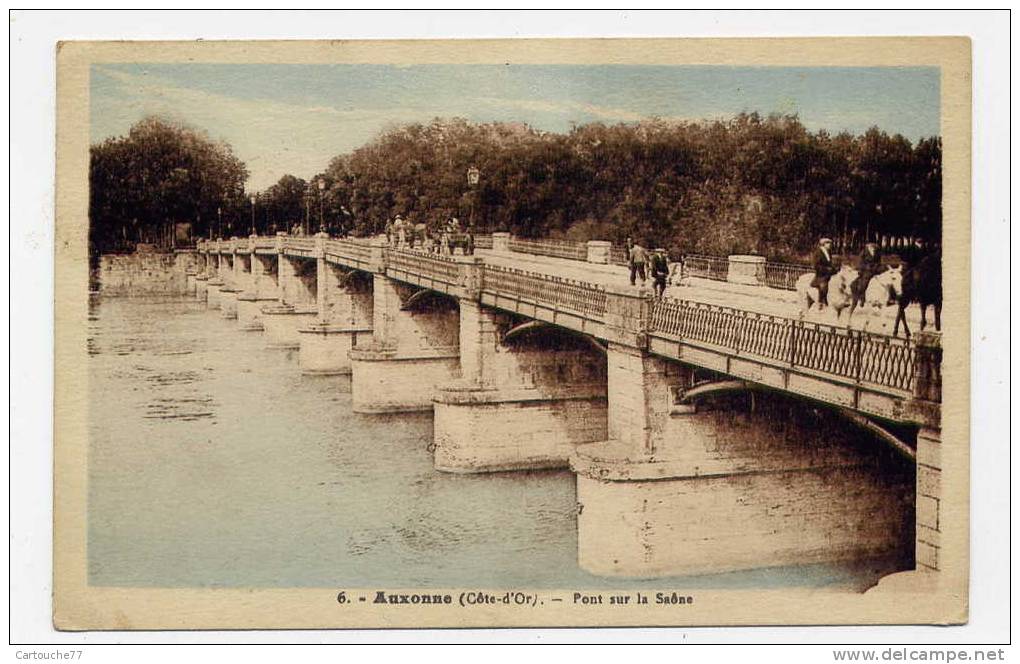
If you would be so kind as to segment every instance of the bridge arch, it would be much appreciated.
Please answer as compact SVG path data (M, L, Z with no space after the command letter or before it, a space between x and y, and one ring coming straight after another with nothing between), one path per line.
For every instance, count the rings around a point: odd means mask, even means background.
M400 307L401 311L413 312L429 310L436 308L440 308L451 309L455 307L459 308L459 301L454 296L438 291L426 288L422 288L413 292L402 300Z
M584 347L595 351L604 357L607 353L607 348L602 343L592 336L539 320L528 320L521 322L511 323L502 336L501 345L509 348L519 344L544 345L542 344L562 346L566 340L572 339L581 342Z
M696 405L698 400L743 392L751 394L764 393L776 395L784 399L794 399L789 395L784 395L766 386L751 382L727 377L719 377L708 380L697 382L690 387L677 389L674 399L675 405ZM870 433L887 444L900 455L912 462L916 462L916 445L911 445L903 432L892 428L849 408L811 401L812 405L832 413L854 426Z

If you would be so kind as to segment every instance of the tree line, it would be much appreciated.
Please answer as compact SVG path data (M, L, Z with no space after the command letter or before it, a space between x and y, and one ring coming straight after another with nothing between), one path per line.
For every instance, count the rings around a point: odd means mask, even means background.
M808 131L796 117L743 114L726 121L683 123L652 120L636 124L587 124L563 133L541 132L521 123L472 123L458 118L392 128L362 147L332 159L327 168L306 181L289 174L258 196L256 226L259 233L303 227L318 231L320 218L330 230L367 234L381 232L387 220L400 214L414 222L437 223L453 216L481 231L504 230L523 237L623 240L629 236L677 252L756 253L785 258L803 257L823 234L854 247L868 239L918 237L932 243L941 239L941 138L928 136L915 143L873 128L860 135ZM217 194L236 235L248 234L250 205L241 192L245 171L226 146L188 139L185 144L217 147L219 158L201 163L228 172L197 177L199 200L168 203L161 196L99 196L107 207L93 207L92 225L124 225L124 219L154 222L160 216L192 220L199 235L209 231ZM97 187L97 151L105 173L116 147L131 154L131 166L119 164L120 172L153 172L144 162L148 144L134 139L164 122L150 119L133 128L128 137L93 146L93 188ZM184 166L162 165L159 172L172 181L158 190L171 197L185 191L173 181L175 168L186 168L190 186L196 185L195 160ZM145 178L118 179L112 184L135 187ZM169 153L159 150L156 160L163 165ZM477 184L467 177L477 168Z

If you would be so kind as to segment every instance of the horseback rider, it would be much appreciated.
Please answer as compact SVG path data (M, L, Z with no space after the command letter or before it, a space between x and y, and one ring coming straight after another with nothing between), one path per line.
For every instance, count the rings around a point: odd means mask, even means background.
M866 292L871 279L882 271L882 261L881 252L877 244L873 242L867 242L858 258L858 270L859 274L855 288L862 293Z
M817 288L819 296L818 300L819 310L828 305L827 301L829 280L837 271L831 256L831 251L833 242L830 238L824 237L820 239L819 244L814 256L814 267L815 277L811 284L813 287Z

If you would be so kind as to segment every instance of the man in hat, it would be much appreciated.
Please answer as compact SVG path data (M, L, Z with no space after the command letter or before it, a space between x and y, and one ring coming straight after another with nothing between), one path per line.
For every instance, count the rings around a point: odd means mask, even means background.
M858 269L859 275L855 285L854 290L862 294L866 293L869 284L871 279L882 271L881 253L876 243L872 242L867 242L858 258Z
M407 225L401 214L397 214L393 225L397 235L397 247L402 249L406 246Z
M832 240L829 238L820 238L819 244L814 256L814 265L815 277L811 284L818 289L819 297L818 301L820 310L827 305L827 296L829 280L837 271L831 256Z
M634 242L631 246L629 252L630 278L631 286L636 285L636 277L640 276L642 286L644 286L646 279L646 272L645 268L646 256L646 251L638 242Z
M653 289L656 297L661 298L664 294L669 274L669 268L665 249L660 247L655 249L651 259L651 273L653 280Z

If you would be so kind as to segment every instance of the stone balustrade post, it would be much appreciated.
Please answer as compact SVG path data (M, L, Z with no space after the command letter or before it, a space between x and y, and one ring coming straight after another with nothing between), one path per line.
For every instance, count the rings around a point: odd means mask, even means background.
M608 264L610 261L610 256L612 243L607 241L595 240L591 240L587 242L587 262L599 264Z
M606 332L608 341L640 349L647 349L652 291L643 287L607 285L605 289L607 299L605 319Z
M492 235L492 252L507 253L510 251L509 245L510 239L510 233L506 232L494 232Z
M729 255L728 262L727 282L745 285L765 286L765 257L754 255Z
M459 298L474 301L479 300L483 284L483 262L481 258L474 256L456 256L455 259L458 264L460 273L459 280L461 291Z
M388 242L385 235L380 235L371 239L370 244L371 254L369 270L376 274L385 274L387 263Z
M924 330L916 333L914 337L915 351L914 378L914 398L921 401L937 403L941 403L941 371L942 357L941 336L939 332Z

